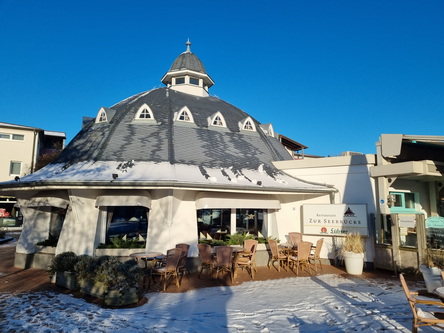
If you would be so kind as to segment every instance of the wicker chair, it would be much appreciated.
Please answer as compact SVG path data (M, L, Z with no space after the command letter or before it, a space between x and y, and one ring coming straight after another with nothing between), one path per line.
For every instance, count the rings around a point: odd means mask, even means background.
M189 272L186 265L187 263L188 254L190 246L189 244L181 243L177 244L176 243L176 248L178 248L182 250L182 254L180 260L179 259L178 270L179 274L183 276L185 273L189 273Z
M295 246L300 242L303 240L302 235L302 233L298 232L289 232L289 242L294 246Z
M197 244L198 249L201 260L201 267L200 272L198 276L199 279L204 269L209 269L210 273L211 274L212 274L216 264L215 259L212 254L212 250L210 245L208 244Z
M169 282L170 278L175 278L177 287L180 286L178 270L178 265L182 254L182 250L178 248L174 248L167 251L165 266L163 267L153 269L152 275L159 275L163 280L164 284L163 289L165 291Z
M217 247L216 248L216 266L215 264L216 272L216 277L217 279L219 273L222 272L228 272L230 275L231 281L233 281L233 248L229 246L219 246Z
M286 267L288 260L288 259L287 255L279 251L278 245L276 241L272 239L269 239L268 242L269 247L271 251L271 256L269 260L268 267L271 268L271 264L275 268L274 264L277 260L278 264L278 270L279 272L282 265L286 271L285 265Z
M316 247L314 248L314 252L310 253L309 257L309 261L313 261L314 266L315 268L316 273L317 271L317 267L316 262L319 262L319 264L322 271L322 262L320 257L320 253L322 248L324 239L322 238L317 240Z
M416 333L419 327L428 326L439 326L442 330L444 327L444 312L431 312L426 310L427 305L433 306L435 310L438 306L439 307L444 309L444 305L441 301L435 300L429 300L417 299L418 293L410 291L407 285L403 274L400 274L400 281L409 304L413 314L412 333ZM422 307L421 309L420 304Z
M296 269L296 275L298 275L299 269L299 268L308 267L308 270L311 276L311 271L309 259L310 252L312 247L312 243L310 242L305 242L303 241L298 243L298 247L296 255L290 256L289 257L289 263L292 268L293 272L295 267Z

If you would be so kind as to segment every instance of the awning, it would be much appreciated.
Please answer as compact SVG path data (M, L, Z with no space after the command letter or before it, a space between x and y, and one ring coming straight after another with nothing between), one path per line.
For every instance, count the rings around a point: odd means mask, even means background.
M199 192L196 196L196 209L207 209L211 208L224 209L236 208L243 209L281 209L280 201L271 195L239 194L241 193L227 193L205 192Z
M68 194L66 191L56 190L54 191L44 191L40 192L29 200L26 204L27 207L50 207L67 208L70 202Z
M151 207L151 197L149 192L145 190L117 190L115 191L108 191L101 195L97 196L95 205L96 207L105 206L141 206L149 208Z

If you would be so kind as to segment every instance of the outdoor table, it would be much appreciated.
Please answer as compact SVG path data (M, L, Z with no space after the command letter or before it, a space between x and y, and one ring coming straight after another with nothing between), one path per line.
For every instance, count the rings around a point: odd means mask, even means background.
M139 260L143 260L145 264L145 273L143 279L143 287L145 290L147 274L149 280L152 279L151 272L158 259L164 257L164 254L160 252L141 252L137 253L133 253L129 256L135 258L138 263ZM148 266L148 262L150 262L149 268ZM149 288L149 283L148 286Z
M163 257L164 255L163 253L159 252L140 252L138 253L134 253L130 254L130 257L132 257L136 259L136 261L143 260L145 263L145 269L148 269L148 262L151 262L150 268L152 268L156 262L159 257Z

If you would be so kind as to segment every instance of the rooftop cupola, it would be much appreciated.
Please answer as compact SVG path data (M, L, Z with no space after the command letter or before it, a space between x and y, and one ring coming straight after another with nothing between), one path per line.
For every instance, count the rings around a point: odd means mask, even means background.
M186 43L186 51L179 55L172 65L167 73L163 77L161 81L170 88L174 90L198 96L208 96L208 89L215 83L206 72L202 63L196 55L191 52L191 43L188 39Z

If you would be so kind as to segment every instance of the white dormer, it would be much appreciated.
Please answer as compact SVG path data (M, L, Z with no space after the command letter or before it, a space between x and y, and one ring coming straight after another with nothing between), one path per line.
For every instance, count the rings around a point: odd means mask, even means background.
M239 123L239 126L241 131L245 131L256 132L256 127L251 117L247 117Z
M214 114L208 119L209 121L209 126L220 127L226 127L226 123L224 118L223 115L219 112L218 112Z
M135 119L135 120L146 121L155 121L153 113L149 106L145 103L139 108L139 109L136 114Z
M169 70L161 80L170 89L193 95L205 97L209 95L207 90L215 83L206 72L202 63L195 54L192 53L190 49L191 44L189 39L186 44L188 49L180 55L174 62Z
M185 106L181 108L179 112L175 113L174 120L177 121L192 123L194 123L194 120L192 114L188 108L189 107Z
M101 123L110 122L114 116L116 112L116 110L108 108L102 107L99 110L95 120L95 123Z
M260 127L264 133L268 136L273 137L275 136L273 127L271 123L267 124L261 124Z

